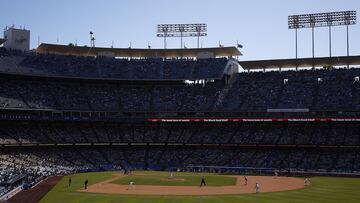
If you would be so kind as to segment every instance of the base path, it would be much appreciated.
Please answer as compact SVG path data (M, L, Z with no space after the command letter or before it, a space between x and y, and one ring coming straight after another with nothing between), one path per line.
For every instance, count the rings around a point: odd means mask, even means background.
M136 182L134 187L129 189L127 185L123 185L112 183L111 182L124 176L121 174L114 174L115 177L105 181L91 185L89 186L87 190L81 189L77 191L82 192L112 194L137 195L213 195L236 194L242 194L255 193L255 185L257 181L260 186L260 192L271 192L292 190L304 188L304 180L300 178L285 177L261 176L247 176L248 180L248 184L244 185L244 176L232 176L237 177L237 181L236 185L230 186L221 186L217 187L209 186L204 187L190 186L160 186L140 185L136 185Z

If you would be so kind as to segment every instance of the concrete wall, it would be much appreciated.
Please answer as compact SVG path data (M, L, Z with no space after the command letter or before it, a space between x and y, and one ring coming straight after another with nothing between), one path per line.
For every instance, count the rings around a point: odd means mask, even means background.
M8 49L18 50L25 51L29 51L30 47L30 32L29 30L21 29L10 28L4 31L4 38L7 39L3 46Z

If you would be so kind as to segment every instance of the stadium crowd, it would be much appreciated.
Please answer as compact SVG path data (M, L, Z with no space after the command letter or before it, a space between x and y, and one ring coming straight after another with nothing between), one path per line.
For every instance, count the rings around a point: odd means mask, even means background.
M40 175L85 171L123 169L127 168L164 170L170 167L182 167L190 165L241 167L246 167L276 169L287 169L305 171L355 173L360 172L360 151L351 149L360 145L360 137L359 124L353 123L344 123L334 124L330 123L316 124L299 123L289 124L274 124L270 123L248 124L156 124L148 125L109 124L39 123L4 123L0 129L1 138L0 144L55 144L59 146L48 147L40 146L35 149L26 149L1 153L0 158L2 163L6 170L19 168ZM217 144L230 145L224 148L218 146ZM232 146L239 144L240 148ZM208 145L213 147L203 147Z
M221 78L227 63L227 59L223 58L219 59L199 59L195 61L190 59L165 60L161 59L116 59L101 57L92 57L68 56L63 55L24 53L14 51L8 52L3 49L0 52L0 71L9 73L34 74L44 76L80 77L91 78L134 80L169 79L190 79Z
M130 84L102 81L46 80L27 79L0 78L0 108L41 109L73 110L123 112L139 111L144 112L175 112L184 111L200 112L215 111L224 112L228 111L243 112L266 111L270 109L310 109L310 111L360 110L360 82L355 81L360 73L359 69L337 69L335 70L307 70L296 72L291 71L279 73L243 73L235 75L229 84L224 85L220 82L209 83L205 85L170 84L166 85L156 84L142 85L138 83ZM284 82L285 78L289 82Z
M187 143L192 144L230 144L253 145L312 145L316 146L320 145L331 146L356 146L360 145L360 125L356 123L334 123L330 122L320 123L293 123L289 124L259 123L244 123L214 124L202 123L168 124L142 124L98 123L48 122L3 122L0 126L0 144L14 145L15 144L60 144L93 143L148 143L179 144Z
M44 176L86 171L129 169L146 169L163 170L172 167L183 167L192 165L207 166L244 167L275 169L288 169L302 171L360 173L360 124L354 122L346 123L336 122L232 123L118 123L113 121L91 122L49 121L8 121L0 122L0 196L25 181L34 184ZM9 114L23 110L37 110L34 112L58 112L77 111L90 113L95 112L137 112L141 114L156 112L168 113L205 112L266 112L270 109L306 109L311 112L337 111L360 111L360 96L359 69L331 69L271 72L237 73L227 80L223 79L228 59L185 60L131 59L88 58L69 56L26 54L14 51L10 52L0 48L0 109ZM202 84L184 84L181 80L210 79L218 80ZM164 84L164 79L169 80L181 79Z
M314 172L360 173L360 152L352 150L315 149L289 148L228 148L222 149L206 147L186 147L182 146L172 147L157 146L135 147L131 148L127 147L118 147L114 146L98 147L74 147L54 147L44 148L40 147L30 150L19 150L15 153L8 152L0 155L5 170L18 170L19 173L32 174L36 177L45 175L71 173L75 172L129 169L137 169L166 170L174 167L181 168L192 165L201 166L245 167L271 169Z

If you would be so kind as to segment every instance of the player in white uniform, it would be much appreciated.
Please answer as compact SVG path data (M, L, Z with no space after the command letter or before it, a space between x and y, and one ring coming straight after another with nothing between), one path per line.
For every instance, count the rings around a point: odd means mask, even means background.
M304 180L304 182L305 186L309 186L311 183L309 178L307 176Z
M275 169L274 174L274 178L277 178L278 177L278 173Z
M174 177L174 175L172 171L171 170L169 177L169 179L173 179Z
M127 190L135 188L134 183L134 181L130 181L128 186Z
M260 191L260 186L258 182L256 182L255 187L256 194L257 193L261 192Z

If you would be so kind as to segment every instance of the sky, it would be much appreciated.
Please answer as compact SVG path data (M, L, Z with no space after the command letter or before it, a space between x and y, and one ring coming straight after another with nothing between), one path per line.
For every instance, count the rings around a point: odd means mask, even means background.
M89 31L93 32L96 39L96 46L110 47L113 43L114 47L127 48L131 42L132 48L147 48L148 43L154 48L163 48L163 39L156 37L156 25L163 23L207 23L209 36L201 38L203 47L217 47L220 43L225 46L235 46L237 41L243 45L241 60L256 60L282 58L295 58L295 31L287 29L287 15L351 10L355 10L360 13L360 0L208 0L89 0L0 0L2 7L0 14L0 28L13 25L17 27L24 26L31 31L31 47L36 48L39 42L50 43L90 45ZM332 55L346 55L346 27L332 27ZM328 28L317 28L315 32L315 56L329 56ZM311 57L311 29L299 30L299 57ZM349 26L350 36L350 55L360 55L360 24ZM168 38L168 48L180 48L180 42L179 38ZM196 47L196 38L185 38L184 41L187 47Z

